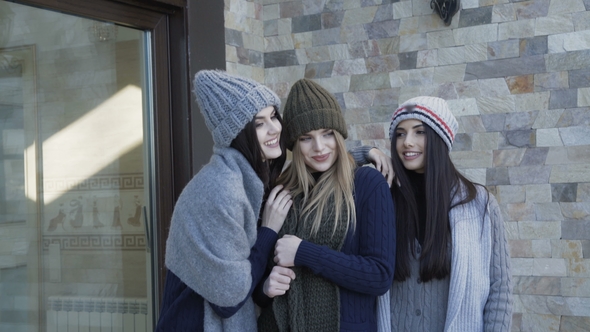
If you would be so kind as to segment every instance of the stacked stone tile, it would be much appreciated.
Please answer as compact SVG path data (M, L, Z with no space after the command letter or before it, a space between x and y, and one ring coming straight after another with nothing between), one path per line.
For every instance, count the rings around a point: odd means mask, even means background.
M224 4L225 26L226 60L226 71L252 78L260 82L264 82L264 44L262 15L263 8L262 4L250 1L240 0L225 0Z
M540 0L526 1L492 0L462 0L462 9L447 28L430 8L428 0L395 1L385 0L232 0L227 0L226 33L228 70L251 76L269 86L285 99L292 83L303 77L314 79L336 95L343 108L349 127L349 145L372 144L387 152L390 147L387 134L391 113L400 102L418 95L432 95L447 99L461 125L451 157L464 173L473 180L486 185L498 198L504 215L511 248L515 297L514 331L589 331L590 325L590 0Z

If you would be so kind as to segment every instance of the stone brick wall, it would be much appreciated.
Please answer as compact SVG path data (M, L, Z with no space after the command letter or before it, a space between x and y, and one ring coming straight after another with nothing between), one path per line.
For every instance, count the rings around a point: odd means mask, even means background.
M264 46L262 13L263 7L261 3L243 0L224 0L226 56L226 70L229 72L252 78L260 82L264 82Z
M389 152L388 129L391 114L399 103L418 95L432 95L447 99L461 126L452 154L454 162L472 180L486 185L498 198L503 212L511 247L515 301L513 331L590 331L590 179L590 0L542 0L524 1L494 0L462 0L462 10L453 17L452 24L447 28L429 7L429 0L398 1L384 0L257 0L253 2L235 0L229 2L226 33L228 70L253 76L285 98L292 83L303 77L314 79L336 95L343 108L349 128L349 145L370 144Z

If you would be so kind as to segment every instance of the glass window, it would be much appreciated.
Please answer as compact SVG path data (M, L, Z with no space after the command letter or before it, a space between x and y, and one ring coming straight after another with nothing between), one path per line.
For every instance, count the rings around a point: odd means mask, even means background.
M0 331L152 331L151 306L151 255L148 244L149 215L150 143L150 118L146 44L149 36L146 32L102 22L0 0L0 299Z

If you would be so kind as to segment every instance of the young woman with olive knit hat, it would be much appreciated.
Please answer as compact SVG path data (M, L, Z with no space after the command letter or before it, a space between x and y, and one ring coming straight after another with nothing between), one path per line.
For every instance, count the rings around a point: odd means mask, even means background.
M459 125L444 99L434 97L420 96L402 103L393 114L390 128L391 152L396 179L400 185L392 185L391 192L397 211L397 246L394 283L390 291L392 331L510 331L512 309L510 259L501 212L495 198L482 185L474 184L458 172L449 155Z
M387 182L379 172L369 167L356 168L355 163L346 150L344 140L347 136L347 128L340 107L334 97L321 86L311 80L303 79L296 82L291 89L283 113L286 144L293 153L292 162L278 180L293 196L293 205L279 234L273 257L275 266L292 268L296 275L296 279L271 274L255 293L255 300L263 309L258 321L260 331L377 331L377 297L387 292L392 283L395 252L395 224L394 209ZM277 292L273 285L282 283L290 285L288 292Z

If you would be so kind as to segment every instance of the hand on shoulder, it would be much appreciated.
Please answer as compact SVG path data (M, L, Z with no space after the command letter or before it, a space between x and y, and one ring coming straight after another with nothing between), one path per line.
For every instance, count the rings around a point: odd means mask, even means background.
M289 210L293 203L292 198L288 189L283 189L283 185L279 185L274 188L270 192L264 207L261 226L270 228L278 233L284 222Z
M393 180L395 176L395 172L393 170L393 166L391 158L377 148L372 148L368 154L368 158L374 165L376 170L380 172L385 178L389 186L391 187Z

